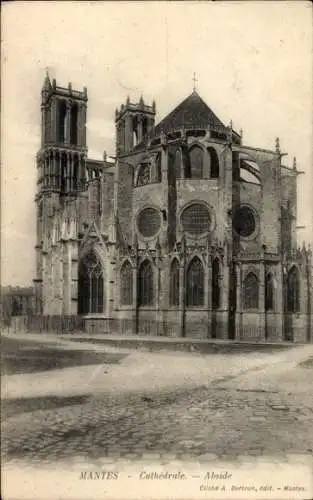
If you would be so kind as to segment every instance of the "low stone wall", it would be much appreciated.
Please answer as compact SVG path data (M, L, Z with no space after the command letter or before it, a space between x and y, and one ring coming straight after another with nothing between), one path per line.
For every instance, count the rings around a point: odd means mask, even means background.
M42 332L69 333L77 331L84 331L85 327L85 323L84 319L80 316L42 316L36 315L38 316L30 316L24 317L24 329L27 331L38 332Z
M128 336L133 335L157 337L167 337L178 338L187 337L193 339L210 339L225 340L229 339L228 330L228 311L209 311L202 310L186 311L184 318L180 310L166 310L157 312L153 310L142 310L137 316L133 310L123 311L115 317L107 318L102 315L76 316L22 316L12 317L8 326L2 325L2 330L7 328L12 331L28 332L52 332L61 334L86 332L92 335L99 333L111 335L115 334ZM236 335L234 340L252 342L277 342L286 341L304 343L313 341L312 333L310 329L309 316L304 314L291 314L282 318L282 316L274 313L264 315L254 312L252 313L236 313Z

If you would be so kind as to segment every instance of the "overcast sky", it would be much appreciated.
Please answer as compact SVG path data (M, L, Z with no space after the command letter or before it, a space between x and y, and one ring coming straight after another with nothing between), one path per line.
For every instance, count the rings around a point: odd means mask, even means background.
M232 119L235 130L243 129L244 144L273 149L276 136L280 137L282 151L289 152L284 164L291 165L293 156L297 156L298 168L307 174L298 177L298 224L307 228L299 231L299 242L312 239L313 162L312 157L312 12L310 2L215 2L211 3L163 2L10 2L2 5L2 214L2 284L28 285L35 276L35 155L40 143L40 93L46 66L59 85L66 86L70 80L74 88L81 89L85 85L88 89L88 137L89 157L101 159L104 149L114 155L114 111L129 95L132 101L139 99L141 92L148 103L156 100L158 121L193 91L192 75L196 71L198 93L226 125Z

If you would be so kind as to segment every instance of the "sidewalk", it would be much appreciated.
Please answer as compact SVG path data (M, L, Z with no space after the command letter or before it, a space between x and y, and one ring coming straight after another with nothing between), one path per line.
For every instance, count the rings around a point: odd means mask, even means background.
M102 350L108 351L108 349L113 348L127 352L135 350L155 352L162 351L195 352L206 354L213 353L236 352L267 351L266 352L287 350L308 344L295 344L288 342L270 342L226 340L222 339L202 339L155 336L124 335L114 334L67 333L62 334L52 333L46 333L10 332L4 331L1 335L28 340L32 340L51 343L59 347L77 350L81 349Z

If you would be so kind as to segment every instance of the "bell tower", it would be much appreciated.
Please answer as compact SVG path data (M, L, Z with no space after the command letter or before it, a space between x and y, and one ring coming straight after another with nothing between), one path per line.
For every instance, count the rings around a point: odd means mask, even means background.
M86 87L81 91L73 89L70 82L66 88L57 86L55 78L51 81L47 72L41 92L41 146L36 156L37 170L37 191L35 200L37 208L36 278L34 282L38 300L37 313L49 314L60 314L60 297L63 295L67 313L73 310L74 299L70 299L70 291L75 280L74 263L71 263L72 274L67 270L68 262L72 262L70 256L75 254L75 241L59 244L62 238L61 231L62 225L66 219L66 214L71 212L74 218L77 211L77 203L79 192L87 189L86 176L86 159L87 155L86 136L87 92ZM63 272L61 280L61 268L63 264Z
M115 115L116 131L116 152L117 156L129 153L136 145L140 143L143 139L151 130L154 126L156 109L154 100L152 106L146 105L142 97L140 99L138 104L131 103L128 96L126 103L126 105L122 104L120 110L116 109Z
M38 181L38 190L41 194L54 192L64 196L70 195L75 196L79 190L84 189L85 181L85 166L87 150L86 141L87 88L82 91L73 90L70 82L67 88L57 86L55 78L51 81L47 72L41 94L41 148L37 155Z

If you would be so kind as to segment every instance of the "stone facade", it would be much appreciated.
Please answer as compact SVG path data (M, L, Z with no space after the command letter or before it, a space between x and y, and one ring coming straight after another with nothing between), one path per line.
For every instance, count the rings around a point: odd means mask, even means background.
M278 139L274 151L244 146L241 135L221 122L195 91L156 126L154 102L150 107L141 99L136 105L128 100L116 112L116 163L108 162L104 153L103 161L87 159L86 138L87 92L59 87L47 75L42 90L42 144L37 156L37 259L36 294L42 298L42 315L83 315L90 331L241 340L273 341L290 340L304 342L312 340L312 253L310 247L297 248L296 227L297 199L296 185L298 172L296 162L292 168L284 167Z

